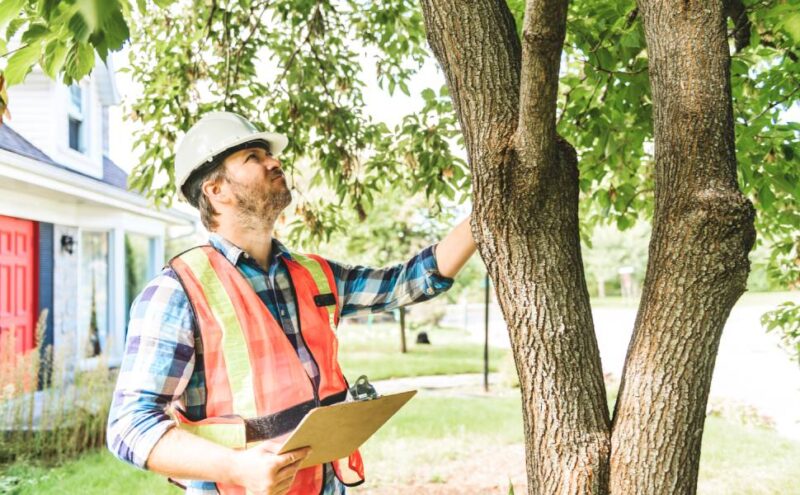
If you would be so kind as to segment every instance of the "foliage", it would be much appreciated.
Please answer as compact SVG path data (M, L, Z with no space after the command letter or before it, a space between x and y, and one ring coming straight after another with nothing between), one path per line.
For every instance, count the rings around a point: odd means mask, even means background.
M68 81L87 73L94 61L87 53L93 47L101 57L121 45L132 25L130 70L142 90L130 107L130 116L142 123L136 138L141 160L131 179L131 186L150 195L159 204L169 203L175 190L172 166L174 143L207 110L235 110L292 138L282 159L291 175L303 168L311 174L305 190L296 189L301 198L292 227L299 238L328 240L349 228L347 211L365 219L377 198L394 187L411 195L422 193L436 204L468 200L470 179L466 164L452 148L463 144L446 87L422 90L423 108L409 114L394 130L366 115L363 95L365 81L372 76L389 92L408 92L409 79L428 56L421 13L415 1L399 0L378 3L355 0L204 0L137 0L137 9L127 0L26 0L7 0L0 9L0 27L5 29L4 43L22 32L20 48L3 56L8 62L3 74L10 85L19 81L37 61L51 77L60 73ZM571 1L560 83L558 129L579 152L582 234L589 241L594 225L611 224L624 230L653 214L653 165L652 106L643 29L634 0ZM728 20L732 58L730 65L740 189L757 205L758 244L770 248L769 275L787 288L800 282L800 123L783 121L785 111L800 102L800 0L743 0L747 16ZM523 0L508 0L520 31L525 6ZM330 198L309 198L305 193L323 183L331 189ZM376 75L365 73L363 60L375 60Z
M584 264L586 269L587 279L595 282L597 289L590 287L590 292L596 293L602 297L606 294L604 289L609 282L618 290L614 291L619 294L619 269L624 266L629 266L633 268L632 276L640 285L644 278L647 260L647 243L650 232L647 222L640 222L625 232L620 232L615 226L601 225L594 229L588 246L583 251Z
M54 79L60 76L65 84L71 84L89 74L95 65L95 53L105 62L108 52L120 49L130 35L126 19L130 14L130 4L125 0L4 0L0 5L0 37L0 58L6 64L0 79L0 114L6 112L9 101L4 87L20 83L37 63L47 75Z
M800 305L792 302L785 302L776 309L766 313L762 317L762 324L770 331L781 330L781 338L784 345L788 352L800 363Z

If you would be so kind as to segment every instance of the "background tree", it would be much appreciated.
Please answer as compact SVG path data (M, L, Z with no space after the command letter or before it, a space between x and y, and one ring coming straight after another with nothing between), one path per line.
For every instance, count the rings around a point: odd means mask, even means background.
M93 49L102 56L131 34L133 76L143 87L130 112L143 125L137 139L144 153L130 185L151 194L159 205L171 199L172 148L179 136L207 109L233 109L293 137L284 161L290 171L307 159L319 182L330 185L340 205L301 197L299 209L305 236L324 237L344 227L346 209L364 218L373 213L373 199L393 183L413 194L423 192L433 205L466 200L472 187L475 235L494 282L511 335L522 386L530 492L694 492L707 391L723 323L743 289L753 237L751 200L760 210L754 225L770 250L770 275L788 287L800 280L799 230L798 123L781 121L781 112L798 101L800 11L796 0L685 2L667 5L654 1L530 1L422 2L423 15L411 0L372 3L350 1L139 1L134 9L128 2L13 0L0 4L0 23L8 40L17 35L18 46L5 54L4 78L16 84L37 61L49 74L75 78L91 70ZM623 229L652 217L653 227L645 286L614 417L608 416L578 239L598 223L612 223ZM425 106L392 129L365 116L364 104L361 53L375 53L378 81L389 91L408 91L408 80L426 56L426 34L449 87L424 90ZM789 306L769 320L797 335L798 307ZM451 151L451 145L466 148L469 166Z

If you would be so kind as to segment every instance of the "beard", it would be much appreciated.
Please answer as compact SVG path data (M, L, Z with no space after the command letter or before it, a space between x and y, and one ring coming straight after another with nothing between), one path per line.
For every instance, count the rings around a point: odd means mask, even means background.
M232 184L232 192L237 201L237 218L243 227L250 229L260 229L267 225L273 225L278 216L290 203L292 199L291 192L286 185L285 178L283 183L275 188L266 188L259 184L246 184L228 181ZM271 186L274 180L270 179Z

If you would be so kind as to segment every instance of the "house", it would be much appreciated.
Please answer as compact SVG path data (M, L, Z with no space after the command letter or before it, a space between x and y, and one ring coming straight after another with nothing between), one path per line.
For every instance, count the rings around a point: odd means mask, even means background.
M112 68L99 62L92 74L79 83L69 86L53 81L37 69L22 84L8 89L11 115L0 128L0 338L0 343L13 341L19 355L36 347L35 323L42 309L50 309L42 343L75 358L75 364L82 368L93 366L102 356L111 366L120 364L129 309L132 299L165 262L165 244L172 237L194 233L197 216L173 208L157 210L142 195L126 190L127 174L109 158L109 107L120 104Z

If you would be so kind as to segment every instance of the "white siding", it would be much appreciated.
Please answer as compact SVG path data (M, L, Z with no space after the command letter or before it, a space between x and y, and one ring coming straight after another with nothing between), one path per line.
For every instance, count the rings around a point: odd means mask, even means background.
M29 74L24 83L8 89L12 119L8 122L16 131L49 156L56 162L93 177L101 178L103 173L103 113L98 78L93 74L85 78L79 83L84 93L84 131L86 135L86 149L84 154L69 148L68 129L69 88L65 85L51 80L38 68Z
M55 83L39 70L35 70L26 78L25 83L8 88L10 118L7 123L16 131L45 153L49 155L55 151L55 144L56 122L59 116L59 112L55 102Z

